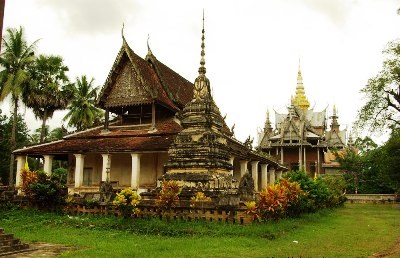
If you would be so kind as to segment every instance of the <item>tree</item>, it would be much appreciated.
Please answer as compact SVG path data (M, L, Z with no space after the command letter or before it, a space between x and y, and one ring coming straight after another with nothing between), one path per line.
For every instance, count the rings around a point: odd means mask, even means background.
M89 82L85 75L80 78L77 77L75 85L72 88L73 95L73 99L68 106L69 111L63 119L63 121L68 120L68 126L76 127L79 131L90 127L95 124L99 124L103 116L103 111L95 106L96 101L97 97L97 88L93 86L93 77Z
M6 31L7 33L3 39L2 44L3 53L0 56L0 64L2 69L0 72L0 101L2 101L10 94L13 105L13 114L12 112L13 122L10 143L11 154L10 159L10 166L9 185L13 186L14 162L14 157L12 152L16 147L16 134L17 122L18 106L21 95L29 81L30 80L28 70L29 66L34 62L34 51L37 41L28 46L24 36L24 31L22 27L18 29L8 28Z
M383 145L378 147L371 139L367 137L363 139L358 138L355 143L356 148L360 151L357 152L355 148L348 148L344 153L336 153L341 166L341 167L344 172L344 176L348 183L347 190L357 193L379 194L380 193L392 193L399 192L399 184L400 162L399 139L400 135L399 130L393 130L389 140Z
M382 70L374 77L369 79L367 84L361 91L365 96L366 102L358 112L358 119L355 124L355 127L360 129L367 128L372 132L382 131L382 129L386 129L399 128L400 121L399 117L400 109L400 44L398 39L393 41L389 42L383 52L384 58Z
M70 99L72 94L69 88L69 80L66 74L68 67L63 64L63 59L59 56L49 56L41 55L36 58L30 70L32 79L29 84L28 89L23 94L23 100L26 106L31 107L36 118L40 118L42 122L40 137L40 143L44 142L44 140L46 133L46 123L47 119L51 118L56 110L61 110L66 108Z
M8 170L9 172L9 158L11 154L11 150L10 146L11 140L13 121L14 119L11 117L7 117L6 115L2 115L2 111L0 109L0 179L0 183L10 182L9 175ZM16 147L22 147L30 143L29 140L29 131L26 124L21 115L18 114L17 116L16 129L17 127L16 134Z

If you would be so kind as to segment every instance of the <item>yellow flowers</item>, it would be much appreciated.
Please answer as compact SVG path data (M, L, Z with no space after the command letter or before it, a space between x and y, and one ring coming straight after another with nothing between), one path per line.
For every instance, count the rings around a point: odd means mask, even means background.
M203 192L197 192L195 196L191 197L191 203L190 205L192 208L195 207L196 203L200 203L203 204L205 202L211 202L211 198L206 196Z
M132 214L130 213L138 214L140 210L138 208L134 208L140 203L141 197L141 196L137 194L137 192L129 188L125 189L121 190L116 196L113 201L113 205L116 205L119 209L123 215L124 217L128 217Z

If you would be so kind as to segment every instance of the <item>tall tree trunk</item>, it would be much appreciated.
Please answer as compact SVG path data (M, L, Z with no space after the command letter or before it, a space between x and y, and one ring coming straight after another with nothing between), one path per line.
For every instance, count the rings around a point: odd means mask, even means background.
M16 98L15 97L14 102L13 121L12 126L10 144L10 149L11 153L10 158L10 162L9 181L9 186L13 186L14 184L14 156L13 151L15 150L16 146L16 131L18 115L17 113L18 111L18 98Z
M40 143L43 143L44 141L45 136L46 132L46 125L47 115L47 111L45 107L44 110L44 111L42 119L43 119L42 122L41 132L40 139Z

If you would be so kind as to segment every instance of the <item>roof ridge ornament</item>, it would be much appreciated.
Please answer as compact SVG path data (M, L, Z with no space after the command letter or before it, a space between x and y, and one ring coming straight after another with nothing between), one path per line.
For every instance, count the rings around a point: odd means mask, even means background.
M150 48L149 42L150 38L149 32L148 34L147 43L148 53L147 51L147 56L153 56L153 54Z
M211 97L210 88L210 83L208 79L205 74L206 74L205 59L205 42L204 15L204 11L203 9L202 26L201 49L201 53L200 66L198 70L199 74L197 78L195 79L194 88L194 92L193 101L195 100L204 99L210 97Z

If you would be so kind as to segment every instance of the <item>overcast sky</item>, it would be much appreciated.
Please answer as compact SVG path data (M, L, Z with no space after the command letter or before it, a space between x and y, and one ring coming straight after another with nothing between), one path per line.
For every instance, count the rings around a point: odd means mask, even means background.
M124 22L124 35L131 48L141 57L146 56L148 33L150 37L149 43L154 55L162 62L190 81L194 82L199 67L202 19L202 10L205 10L206 61L207 75L211 83L214 98L229 127L235 123L235 137L243 142L250 135L256 139L258 128L263 128L268 108L273 121L275 110L284 114L292 96L295 92L299 58L306 94L315 111L320 111L328 107L330 117L334 103L338 109L339 121L343 129L351 127L363 97L359 92L369 78L376 75L382 66L382 51L388 41L399 38L400 16L396 13L400 5L398 0L238 0L203 1L123 0L6 0L3 28L24 26L28 43L40 38L37 54L61 55L70 69L69 74L72 81L78 76L85 75L95 78L95 84L102 87L122 44L121 29ZM40 121L35 121L29 110L21 108L30 130L40 127ZM65 112L57 112L49 122L51 129L60 126ZM4 102L0 107L5 114L9 114L10 104Z

